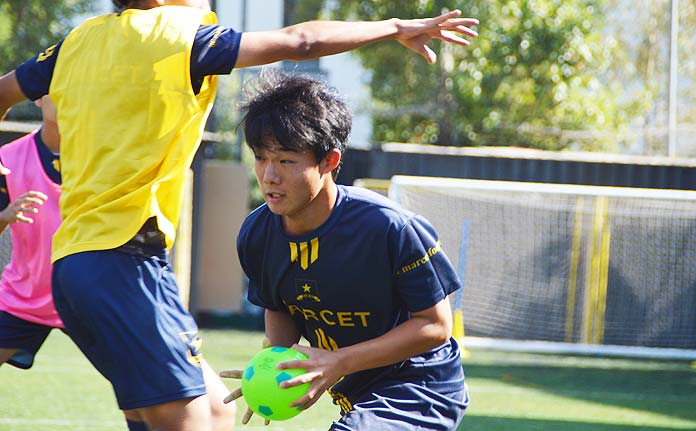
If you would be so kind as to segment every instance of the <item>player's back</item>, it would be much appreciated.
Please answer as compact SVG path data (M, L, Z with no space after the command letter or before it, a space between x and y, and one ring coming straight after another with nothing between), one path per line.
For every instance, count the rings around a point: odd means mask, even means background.
M62 44L51 83L50 94L58 108L58 119L62 141L63 197L61 204L64 221L54 240L54 260L75 252L113 248L128 242L149 217L157 217L158 225L171 245L178 220L184 174L190 163L201 138L203 126L214 97L215 78L207 78L197 96L193 93L190 80L189 55L198 26L209 17L199 9L171 6L145 10L129 9L118 15L112 14L94 18L73 30Z

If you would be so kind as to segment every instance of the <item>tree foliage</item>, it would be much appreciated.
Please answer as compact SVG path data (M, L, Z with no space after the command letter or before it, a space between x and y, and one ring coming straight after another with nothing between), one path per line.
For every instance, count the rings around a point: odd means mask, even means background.
M74 24L76 17L92 12L94 0L3 0L0 4L0 70L4 73L14 69L21 63L63 39Z
M342 19L377 19L393 17L413 18L434 16L447 9L460 8L466 16L477 17L481 23L477 29L479 35L468 48L434 42L433 47L440 57L437 65L429 65L420 57L388 44L377 44L358 52L361 60L372 73L371 87L374 106L373 141L402 141L448 145L506 145L553 149L571 148L611 150L616 142L616 132L626 126L633 113L650 100L622 100L623 83L615 78L618 64L625 62L616 40L606 34L604 15L613 0L416 0L395 2L390 0L336 0L335 17Z
M63 39L74 25L76 19L94 11L94 0L53 0L49 1L33 0L1 0L0 5L0 74L4 74L14 69L22 63ZM40 120L40 112L31 103L27 102L16 106L10 113L7 118L27 120Z

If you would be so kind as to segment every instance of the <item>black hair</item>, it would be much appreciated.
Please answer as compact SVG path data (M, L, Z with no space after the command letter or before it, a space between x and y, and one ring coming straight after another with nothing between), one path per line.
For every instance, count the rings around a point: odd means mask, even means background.
M120 9L124 9L128 7L133 1L134 0L112 0L113 5Z
M260 150L276 141L285 150L299 152L305 150L312 151L318 164L322 161L332 149L337 149L343 154L352 125L352 116L345 103L334 89L317 79L300 75L289 75L273 69L265 68L258 78L245 84L246 101L242 104L241 109L244 114L240 124L243 128L247 145L253 150ZM333 172L334 179L338 173L339 166Z

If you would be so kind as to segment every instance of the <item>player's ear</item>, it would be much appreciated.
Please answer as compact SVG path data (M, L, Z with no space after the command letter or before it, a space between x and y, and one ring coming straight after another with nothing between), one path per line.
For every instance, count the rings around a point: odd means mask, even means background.
M329 151L329 152L325 157L320 164L320 169L322 174L330 173L337 168L340 164L342 154L339 150L334 148Z

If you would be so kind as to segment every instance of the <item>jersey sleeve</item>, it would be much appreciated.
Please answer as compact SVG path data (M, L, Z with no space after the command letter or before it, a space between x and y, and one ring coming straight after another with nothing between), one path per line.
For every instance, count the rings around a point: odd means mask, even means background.
M219 25L201 25L199 28L195 37L191 55L191 75L194 80L201 79L205 76L212 75L222 75L231 73L238 56L241 38L242 33Z
M47 94L48 94L52 76L55 68L58 53L62 44L62 40L61 42L48 48L44 51L31 59L21 64L15 71L16 77L20 88L26 97L31 100L36 100Z
M248 279L247 299L253 304L268 309L276 311L282 309L282 305L279 298L274 296L268 283L264 281L265 277L263 273L265 256L264 249L265 240L264 229L258 227L253 212L243 223L237 238L237 252L241 266Z
M455 269L442 249L441 244L433 227L425 218L417 215L409 220L400 231L393 235L392 248L395 254L396 270L395 274L397 293L405 304L409 311L415 312L424 310L435 305L451 293L461 288L461 283Z

